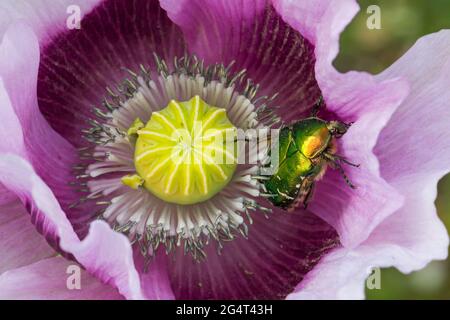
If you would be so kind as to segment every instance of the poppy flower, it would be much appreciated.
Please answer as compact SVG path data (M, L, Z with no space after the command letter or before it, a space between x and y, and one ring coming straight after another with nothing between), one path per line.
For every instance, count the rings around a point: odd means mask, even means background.
M361 72L340 73L331 65L338 52L339 35L359 10L355 1L221 0L92 0L20 1L0 3L0 218L2 257L0 264L0 298L73 299L241 299L364 298L364 281L370 268L394 266L404 272L421 269L431 260L447 258L448 235L434 208L437 181L450 170L448 83L450 32L444 31L421 38L407 53L383 73L375 76ZM209 164L179 166L166 162L166 151L175 149L169 135L176 126L192 129L198 116L217 132L228 129L275 128L304 119L322 96L324 101L323 118L352 125L336 143L337 152L360 167L347 166L344 173L356 188L349 188L338 170L326 169L307 208L300 206L288 213L268 202L258 176L259 165ZM81 290L67 288L67 267L76 264L83 266ZM197 136L186 135L194 151L180 151L183 157L216 147L197 143ZM68 7L84 15L79 28L68 28ZM200 131L201 139L207 140L205 130Z

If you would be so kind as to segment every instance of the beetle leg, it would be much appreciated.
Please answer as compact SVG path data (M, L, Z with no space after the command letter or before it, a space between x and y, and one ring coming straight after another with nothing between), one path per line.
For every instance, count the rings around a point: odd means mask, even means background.
M294 211L298 206L299 204L303 204L305 210L306 209L307 209L308 204L312 198L314 190L315 182L314 178L315 177L311 176L309 177L305 177L301 184L299 192L295 200L289 207L287 210L290 212Z
M314 194L315 187L315 183L313 179L310 184L308 186L308 190L303 201L304 208L307 209L307 207L310 201L311 201Z
M337 160L342 162L348 165L359 168L360 166L360 164L355 164L351 162L345 158L341 156L334 154L333 157L337 159Z
M352 184L352 183L349 179L345 173L345 172L342 167L339 163L335 163L336 167L340 173L341 175L349 186L353 189L356 189L356 186Z
M313 107L313 108L311 112L311 117L317 117L317 116L324 104L324 101L323 96L320 96L318 100Z
M332 167L333 169L337 169L341 175L344 179L348 186L349 185L352 189L356 189L356 186L352 184L352 183L347 176L339 161L342 161L346 163L348 162L342 160L339 156L333 155L327 153L323 153L324 156L328 161Z

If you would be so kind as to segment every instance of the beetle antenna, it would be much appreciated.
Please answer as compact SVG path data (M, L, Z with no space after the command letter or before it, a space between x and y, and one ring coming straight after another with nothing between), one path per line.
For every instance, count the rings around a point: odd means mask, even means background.
M355 164L351 162L345 158L341 156L337 155L333 155L333 157L342 162L348 165L358 168L360 167L360 164Z
M344 179L348 186L349 185L352 189L356 189L356 187L349 179L345 173L344 169L342 167L338 162L334 162L334 166L335 165L337 170L339 171L341 175Z
M324 104L324 100L322 95L321 95L313 107L312 111L311 112L311 117L317 117L317 116Z

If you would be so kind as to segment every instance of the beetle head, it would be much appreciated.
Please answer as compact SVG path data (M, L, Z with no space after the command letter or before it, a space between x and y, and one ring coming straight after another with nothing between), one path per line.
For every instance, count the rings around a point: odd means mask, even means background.
M351 124L347 124L343 122L337 121L331 121L327 123L327 127L330 132L332 136L334 136L338 138L343 136L348 130L350 128Z

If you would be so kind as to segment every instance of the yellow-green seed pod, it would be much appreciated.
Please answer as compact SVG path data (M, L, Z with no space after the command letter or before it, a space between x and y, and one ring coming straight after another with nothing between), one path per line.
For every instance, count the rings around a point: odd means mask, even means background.
M208 105L197 96L186 102L171 101L167 107L152 114L151 118L145 126L137 130L138 136L135 149L135 165L137 173L143 180L143 187L162 200L173 203L184 205L194 204L208 200L223 189L231 180L236 168L236 148L234 140L236 129L227 117L226 110Z

